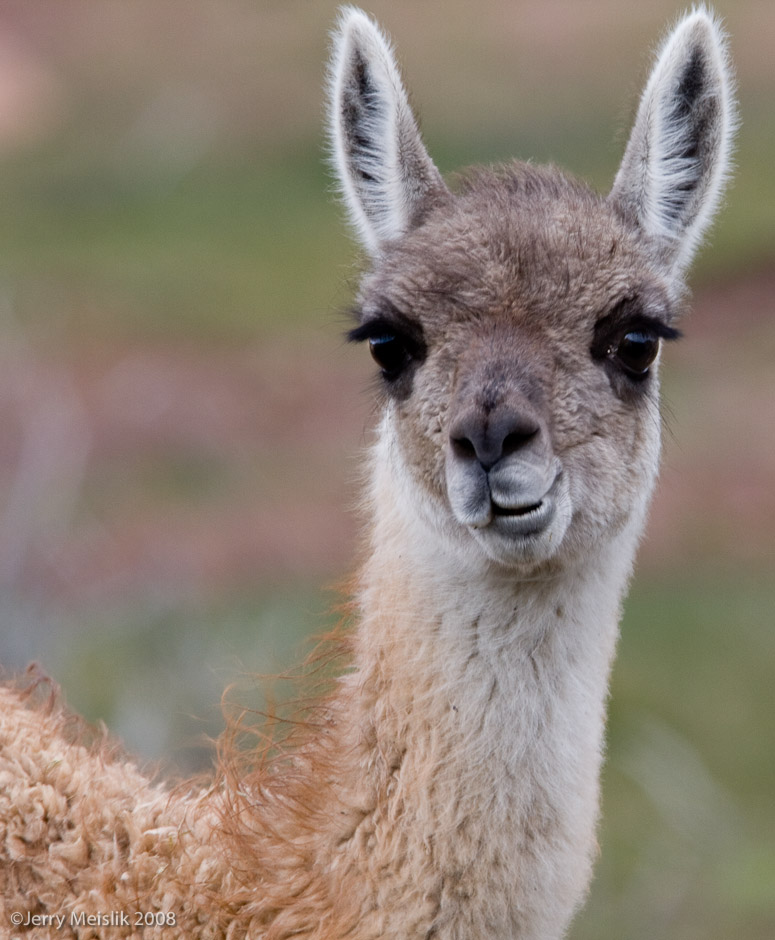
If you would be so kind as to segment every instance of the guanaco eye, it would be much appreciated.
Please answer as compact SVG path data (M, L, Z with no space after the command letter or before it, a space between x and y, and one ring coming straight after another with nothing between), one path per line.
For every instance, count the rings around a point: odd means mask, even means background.
M369 347L372 357L382 370L384 376L388 379L395 379L410 362L411 356L402 338L394 334L387 333L369 338Z
M648 373L650 367L656 358L659 348L659 338L649 331L633 330L625 334L619 341L608 348L608 356L624 369L633 378L644 378Z

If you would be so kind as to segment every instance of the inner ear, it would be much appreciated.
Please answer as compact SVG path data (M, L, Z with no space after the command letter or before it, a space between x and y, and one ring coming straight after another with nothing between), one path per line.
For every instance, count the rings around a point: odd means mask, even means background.
M664 259L680 271L687 264L716 211L725 184L735 123L725 39L717 22L705 10L699 10L686 17L665 41L640 102L636 120L610 198L627 218L655 240Z
M360 10L349 8L342 14L336 34L332 61L329 115L334 166L351 219L367 249L374 254L379 253L384 244L401 236L420 223L425 215L447 192L441 176L426 151L410 106L390 44L376 25Z

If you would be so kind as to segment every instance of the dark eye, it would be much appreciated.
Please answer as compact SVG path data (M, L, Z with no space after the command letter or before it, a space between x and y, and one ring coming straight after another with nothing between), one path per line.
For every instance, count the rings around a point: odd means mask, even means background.
M607 351L608 357L622 367L632 378L644 378L648 373L650 367L656 358L659 348L659 338L651 332L642 330L632 330L623 335L617 343L610 346Z
M395 334L387 333L369 338L369 347L372 357L382 370L384 376L388 379L395 379L410 362L411 356L403 339Z

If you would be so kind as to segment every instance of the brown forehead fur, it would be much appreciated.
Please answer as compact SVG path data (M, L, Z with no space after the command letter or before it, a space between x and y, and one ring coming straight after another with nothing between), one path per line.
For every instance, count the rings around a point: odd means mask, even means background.
M462 179L459 191L434 206L422 224L388 249L362 287L363 309L368 317L369 303L385 295L407 316L418 315L431 340L438 329L447 334L452 306L457 312L453 320L498 316L506 312L550 326L567 322L569 308L603 316L610 305L625 296L641 292L657 298L663 315L667 315L668 290L646 244L603 197L553 167L542 167L516 162L500 169L472 169Z

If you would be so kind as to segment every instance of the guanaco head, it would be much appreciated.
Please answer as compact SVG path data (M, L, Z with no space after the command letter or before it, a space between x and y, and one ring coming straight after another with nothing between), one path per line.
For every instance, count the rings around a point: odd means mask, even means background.
M385 408L381 432L397 499L440 538L506 566L524 566L589 550L600 539L642 520L656 474L659 450L658 365L661 344L676 337L684 271L719 202L727 172L734 119L723 34L711 14L699 8L682 20L664 42L642 97L623 161L610 193L605 197L556 170L518 163L494 170L470 170L455 192L449 190L424 147L389 42L368 16L354 8L345 8L338 23L331 75L330 125L335 165L347 209L372 263L360 286L353 340L367 342L380 370Z

